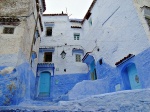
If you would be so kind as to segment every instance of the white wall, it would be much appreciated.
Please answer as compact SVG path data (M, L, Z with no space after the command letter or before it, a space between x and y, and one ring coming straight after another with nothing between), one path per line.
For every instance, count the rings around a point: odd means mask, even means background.
M93 21L93 25L89 26L88 20L85 20L84 24L83 25L83 37L84 39L82 43L83 43L83 47L88 51L93 51L93 55L97 61L101 58L103 58L106 63L112 66L115 66L115 62L116 62L128 55L130 53L136 55L144 50L149 47L149 43L148 38L138 18L138 16L132 0L97 0L97 1L94 7L91 12L92 13L91 17ZM96 48L100 48L100 52L96 52Z
M69 20L68 16L43 16L43 25L45 21L46 22L54 22L54 26L52 30L52 36L46 37L45 32L46 34L46 27L44 27L44 30L42 34L40 46L46 46L55 47L55 51L53 52L52 63L54 63L55 67L55 74L68 74L83 73L87 73L88 71L87 65L84 63L80 62L76 62L75 59L75 54L72 54L72 49L74 48L78 48L85 50L82 48L82 44L81 41L83 38L82 33L82 29L71 28L71 26L81 26L81 24L77 23L73 23ZM80 33L80 40L74 40L74 33ZM63 50L67 53L65 59L62 59L60 54ZM39 54L39 63L43 62L43 60L44 54L40 53ZM83 56L81 53L81 57L83 58ZM64 72L64 69L66 69L66 72ZM68 45L65 45L66 44Z
M69 22L69 20L67 16L44 16L43 19L43 23L46 22L54 22L53 35L54 36L49 37L45 37L45 27L42 35L41 42L40 46L54 46L55 50L53 54L53 58L52 62L55 63L55 67L60 69L59 70L61 71L56 71L56 74L60 74L63 73L63 69L66 68L67 70L66 74L67 73L87 72L88 69L87 66L82 63L78 63L74 62L74 56L72 56L71 51L73 47L74 49L74 45L78 45L77 48L83 48L85 52L92 52L91 54L93 55L96 61L103 57L103 61L111 66L115 67L115 63L129 54L133 54L136 55L140 53L149 47L150 45L148 38L149 38L144 29L138 16L137 10L133 1L131 0L97 0L97 1L92 10L91 11L91 15L89 19L92 19L92 25L89 24L89 20L85 20L83 24L81 29L69 28L72 26L79 26L81 25L75 23ZM73 33L80 33L81 36L80 41L74 40ZM67 54L66 58L65 59L61 59L60 54L63 49ZM40 57L39 62L43 62L43 55L39 54ZM99 47L100 51L96 51ZM63 46L66 44L67 42L67 46ZM73 46L68 46L68 45L72 45Z

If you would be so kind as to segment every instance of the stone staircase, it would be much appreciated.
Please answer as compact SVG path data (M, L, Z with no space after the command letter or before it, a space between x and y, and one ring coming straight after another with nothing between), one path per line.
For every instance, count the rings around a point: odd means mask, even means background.
M48 101L36 101L28 100L23 102L16 106L0 106L0 112L150 112L150 89L145 89L141 90L133 90L123 91L111 93L104 94L91 96L84 99L69 101L50 102Z

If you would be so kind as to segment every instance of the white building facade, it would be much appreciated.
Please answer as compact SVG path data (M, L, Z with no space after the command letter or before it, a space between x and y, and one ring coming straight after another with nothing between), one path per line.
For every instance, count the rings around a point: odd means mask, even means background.
M135 1L129 0L125 1L121 0L113 0L109 1L103 0L94 0L90 7L83 20L82 21L77 19L72 20L68 18L67 14L45 14L43 17L43 21L44 31L42 34L40 46L39 57L39 64L37 76L37 96L47 96L53 99L66 98L64 95L69 94L70 99L77 99L77 94L82 96L90 94L96 94L112 92L122 90L137 89L150 87L148 83L149 79L146 78L149 74L147 69L149 68L147 55L149 54L149 47L150 45L149 40L150 36L149 25L149 17L150 13L148 0L142 1L139 0ZM84 82L82 83L83 80L97 80L102 84L95 85L92 89L93 90L87 89L89 86ZM47 76L51 77L49 81L47 81L48 89L46 90L40 89L45 85L41 83L44 78L40 78L46 76L42 74L49 74ZM97 86L100 89L98 93L93 91L97 91ZM48 91L46 95L44 95L44 91Z

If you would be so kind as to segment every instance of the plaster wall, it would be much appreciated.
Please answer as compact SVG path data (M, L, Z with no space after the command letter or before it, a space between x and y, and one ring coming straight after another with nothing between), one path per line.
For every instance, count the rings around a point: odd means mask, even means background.
M18 54L20 48L21 38L23 34L22 35L23 30L24 32L23 23L21 23L19 28L19 26L16 26L15 29L14 34L3 34L3 28L7 26L0 26L0 39L1 39L0 43L1 47L0 49L0 53L1 63L0 61L1 66L15 66L17 64ZM13 26L8 26L11 27L15 27Z
M5 1L1 1L0 8L2 8L3 13L0 13L2 17L3 16L10 17L14 16L20 19L20 24L17 26L5 25L1 25L0 28L0 46L1 44L0 53L0 83L0 105L16 105L23 101L24 100L29 99L33 99L35 94L35 79L37 64L38 59L35 59L31 69L31 62L30 64L31 58L31 51L35 51L37 53L39 49L38 50L39 46L40 38L37 38L35 43L33 46L33 40L36 27L36 21L38 29L40 34L41 32L39 25L39 21L37 23L37 17L36 3L33 1L27 1L7 0ZM7 26L8 27L15 27L15 29L14 34L3 34L3 28ZM14 7L8 8L9 7L14 4Z
M133 1L129 0L124 1L122 0L113 0L109 1L105 0L99 0L101 1L97 1L91 12L92 13L89 19L91 18L93 23L91 27L86 19L83 25L83 35L84 40L82 42L82 46L88 51L92 51L94 57L97 62L101 57L109 65L114 67L116 62L124 57L130 53L136 55L143 51L149 47L149 43L148 38L145 32L139 19L138 20L138 15L134 6ZM99 51L98 53L96 48L100 48L100 53Z
M2 16L13 17L11 16L16 16L20 19L20 23L18 26L8 25L1 25L0 28L0 36L1 40L0 43L1 47L0 50L1 60L2 58L1 65L9 66L7 65L15 66L17 63L18 65L22 63L22 58L18 57L22 54L19 55L19 53L23 53L27 56L24 58L29 61L31 49L32 41L34 36L35 22L35 14L34 16L31 12L31 9L27 7L33 6L30 8L36 8L34 2L28 2L30 1L23 2L15 0L11 1L7 1L1 3L2 7L1 6L2 10L1 11L7 8L3 13L1 13ZM3 34L3 31L4 27L15 27L14 34ZM20 8L22 8L22 11L25 7L27 9L23 11L25 12L24 13L18 14L19 12L17 11L21 11ZM14 3L14 7L8 9L7 6ZM36 10L34 10L34 11L37 16L36 11ZM8 13L12 13L14 15L12 15ZM22 16L21 14L26 14ZM27 14L31 13L30 14L30 15ZM27 17L24 17L25 16Z
M29 0L24 1L16 0L1 0L0 9L0 16L25 16L29 14L33 7L30 6L33 6L33 2Z
M143 27L148 38L149 40L150 38L150 29L145 18L146 17L150 17L150 13L148 16L145 12L145 10L144 6L146 6L150 7L150 3L149 0L142 0L144 1L136 0L138 1L134 0L134 5L136 9L138 16L139 19Z

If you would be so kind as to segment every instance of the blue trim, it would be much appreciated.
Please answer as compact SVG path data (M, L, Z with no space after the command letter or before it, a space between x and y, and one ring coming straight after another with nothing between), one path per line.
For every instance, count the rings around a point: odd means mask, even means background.
M84 55L84 50L82 49L78 49L74 48L73 50L72 48L72 55L75 53L80 53Z
M83 60L83 63L87 63L85 64L89 65L94 61L94 57L90 55L86 55L88 56Z
M44 23L45 27L54 27L54 23Z
M32 52L31 58L33 61L36 57L37 59L37 55L36 52Z
M53 72L53 76L54 74L54 70L55 68L54 63L38 63L37 67L37 71L45 71L52 70Z
M51 47L53 48L41 48L40 47L39 52L54 52L55 50L55 48Z

